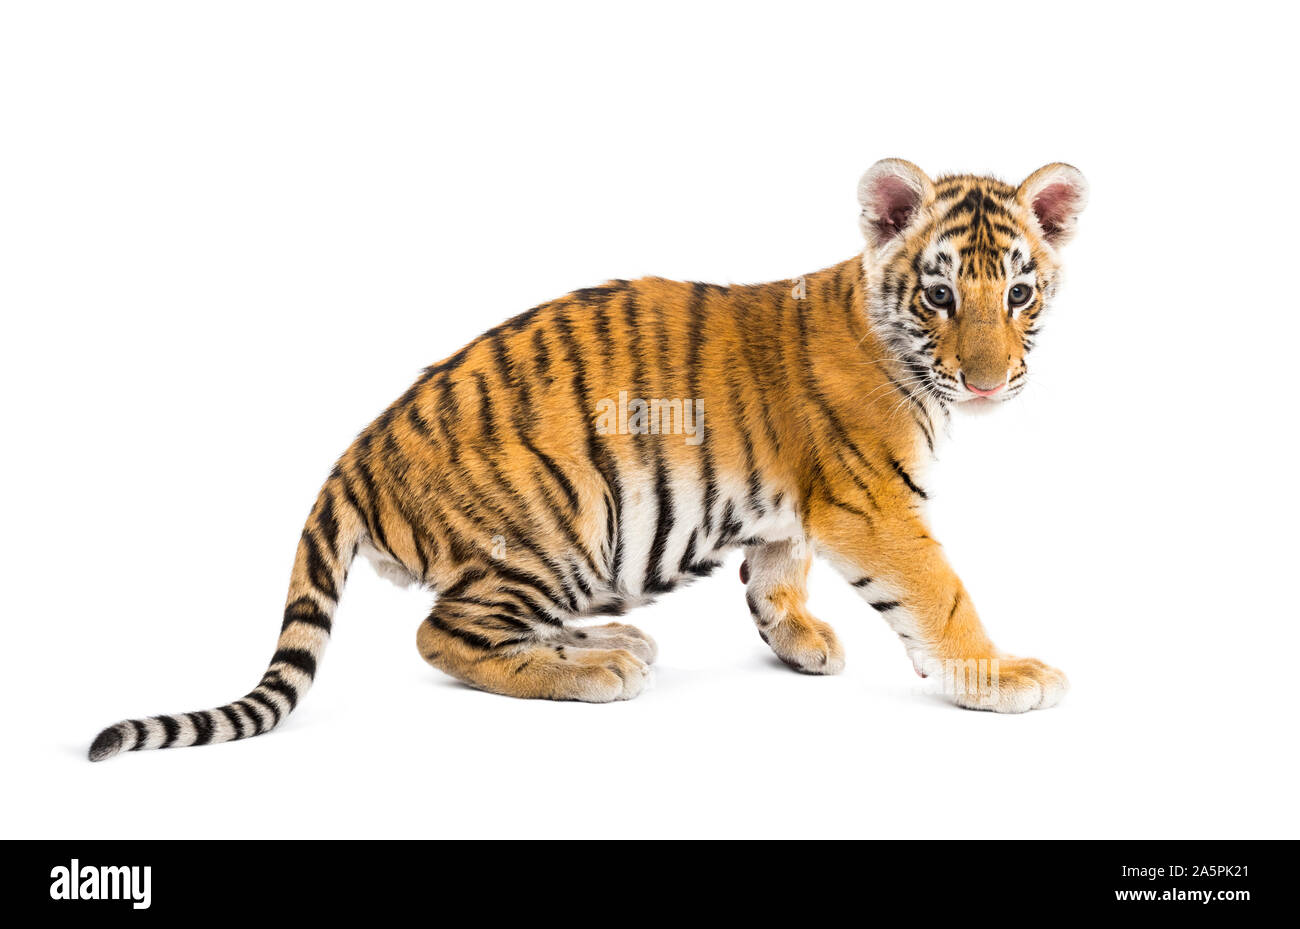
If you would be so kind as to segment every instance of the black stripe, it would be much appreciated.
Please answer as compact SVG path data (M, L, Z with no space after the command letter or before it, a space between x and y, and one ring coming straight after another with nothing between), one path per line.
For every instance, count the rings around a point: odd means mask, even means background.
M317 522L321 537L325 543L331 558L338 560L337 539L339 528L338 522L334 511L334 499L332 493L327 489L323 492L320 512L317 518Z
M135 732L135 743L132 747L131 751L140 750L145 745L148 736L148 732L147 728L142 720L130 720Z
M486 637L470 630L465 630L451 625L445 621L435 612L428 617L426 621L432 627L460 641L485 651L493 651L502 646L509 644L517 644L516 640L508 640L499 645Z
M480 371L475 371L472 375L474 386L477 394L478 406L477 412L482 434L481 438L485 439L487 446L495 450L501 447L502 439L493 408L493 403L486 375ZM504 372L498 372L498 376L505 382Z
M860 588L868 586L873 581L869 576L865 576L852 582L852 586Z
M319 546L311 530L304 529L302 537L306 550L306 557L308 577L313 586L320 592L332 600L337 600L337 589L331 572L320 551Z
M687 545L679 563L678 573L683 574L688 573L695 555L696 537L696 530L692 530Z
M233 739L238 740L244 736L244 728L243 723L239 715L230 705L219 707L220 711L230 723L234 731Z
M875 496L867 483L863 481L853 469L847 460L841 448L835 448L836 457L840 462L849 477L865 495L868 501L875 509L879 510L880 508Z
M261 713L256 711L252 704L245 699L242 699L231 704L242 709L254 726L254 730L253 735L258 735L266 730L265 722Z
M628 283L626 280L616 279L601 285L576 290L567 295L567 299L584 304L597 304L605 301L626 287Z
M506 629L517 632L532 633L533 628L528 622L506 613L502 612L492 614L490 618L498 623Z
M896 601L882 601L869 604L876 610L883 613L897 608L902 605Z
M214 724L213 719L207 711L200 711L185 714L196 730L196 736L193 745L204 745L210 742L213 734Z
M945 623L945 631L948 624L950 624L954 618L962 597L962 591L958 590L955 595L953 605L949 615Z
M546 613L546 606L553 606L555 598L550 594L539 578L529 572L512 568L503 564L497 564L494 569L502 578L516 585L525 587L542 594L546 599L542 601L516 590L510 591L530 605L539 620L551 625L562 625L561 621Z
M661 438L654 443L655 461L656 528L647 565L645 589L658 593L666 592L674 587L670 579L663 576L663 560L676 518L673 488L665 462L664 445L668 440L663 431L665 414L661 404L659 419ZM651 393L655 395L671 395L680 391L681 386L674 370L674 355L667 325L667 314L662 306L654 306L652 316L657 320L656 341L648 356L656 362ZM685 431L685 407L693 398L682 397L680 417L669 424ZM671 421L671 405L668 416Z
M311 598L303 596L293 601L286 607L284 621L282 625L282 633L291 624L295 622L316 626L330 633L332 626L332 620Z
M707 442L702 445L705 458L702 473L704 484L702 526L706 539L712 531L712 515L720 493L716 480L716 475L712 455Z
M827 504L846 511L860 517L869 523L873 523L870 515L858 508L836 498L827 487L825 491Z
M270 671L259 685L269 691L281 693L289 703L288 713L293 711L299 699L299 694L296 688L285 680L276 671Z
M456 598L456 602L480 606L490 610L504 612L514 617L520 617L523 611L517 603L500 600L492 600L471 596L462 595Z
M573 578L575 583L584 596L590 598L593 592L591 584L585 579L578 563L577 559L571 556L568 563L574 568ZM584 563L590 566L593 574L598 575L599 573L593 563L585 557L585 550L578 548L584 554Z
M178 736L180 729L179 723L172 716L160 716L155 718L161 723L165 733L164 739L158 748L166 748L172 745Z
M269 728L272 728L279 723L282 716L281 709L272 701L255 690L247 695L246 700L253 701L263 706L272 714L273 722Z
M612 494L607 491L601 495L605 519L605 535L601 547L601 558L607 561L611 558L611 552L616 559L618 540L618 518ZM616 569L612 574L606 573L606 580L617 576Z
M407 416L413 430L422 438L427 438L431 435L432 427L420 412L417 403L413 402L407 408Z
M568 499L571 507L576 513L579 507L579 498L576 488L571 481L551 458L533 445L532 441L526 438L524 443L530 452L540 460L548 472L560 486Z
M756 461L752 442L748 429L744 426L748 419L748 412L742 404L739 387L733 368L728 367L725 377L727 388L727 398L731 408L732 420L740 425L738 433L742 443L742 454L743 466L747 474L750 508L755 509L762 504L759 501L761 486L756 470Z
M970 228L968 224L959 223L945 228L935 239L935 241L941 243L953 238L966 234Z
M897 460L891 456L890 463L894 470L909 488L923 499L928 499L926 492L916 485L912 479Z
M478 555L477 549L453 529L445 514L440 510L434 508L430 518L431 524L442 532L448 551L452 567L457 568L476 559Z
M855 334L863 319L859 312L862 308L858 306L855 297L855 282L863 273L861 262L855 259L841 264L836 270L834 277L836 290L836 300L842 307L845 313L845 317Z
M532 343L534 355L534 362L539 370L544 370L548 368L550 363L549 356L549 350L547 346L543 329L539 328L533 331Z
M779 438L772 422L768 404L762 401L764 397L773 395L775 388L764 375L763 358L754 355L762 348L757 340L747 338L741 340L742 355L750 372L750 380L758 399L759 418L771 449L771 455L776 461L781 459L781 453ZM753 314L753 304L749 302L744 309Z
M673 585L664 581L661 575L661 564L674 523L673 500L667 474L661 454L657 463L655 488L656 500L656 529L648 557L643 590L654 593L661 593L671 589Z
M316 659L313 653L305 649L295 648L281 648L275 652L269 664L286 663L306 673L310 678L314 678L317 666Z
M337 476L342 483L344 495L348 503L365 525L367 530L373 538L374 533L368 507L362 504L355 491L348 476L342 470L341 465L336 465L333 476Z
M700 400L700 358L704 337L704 300L709 288L702 283L694 283L688 311L688 338L686 368L687 391L692 400ZM718 496L712 453L710 443L706 439L700 446L703 459L701 475L704 486L702 528L706 539L712 532L712 511Z
M912 415L914 420L921 429L924 435L930 452L934 453L933 426L928 412L910 389L898 383L885 369L878 361L875 365L884 375L897 392L906 397L912 408ZM925 415L926 422L922 422L918 416L918 412Z
M959 179L954 179L950 180L942 180L936 183L935 190L935 195L937 200L945 200L952 199L963 194L965 188L963 182Z
M378 488L372 473L360 456L369 450L370 442L369 436L363 436L359 441L360 445L358 457L354 464L357 479L365 490L373 512L373 523L371 530L374 542L400 563L388 542L384 528ZM371 520L367 519L369 525Z
M393 432L389 431L384 436L384 449L391 476L404 492L390 494L391 503L409 530L416 553L420 562L418 577L422 584L427 578L429 571L429 562L423 543L424 536L417 525L417 521L404 505L403 500L414 496L406 479L406 474L410 467L407 457L399 445ZM399 562L410 570L409 566L399 558Z
M734 503L728 499L724 507L719 527L720 531L717 545L721 546L739 538L744 526L736 517Z
M471 584L488 576L484 569L475 567L466 570L459 578L439 594L443 598L453 598L462 593Z

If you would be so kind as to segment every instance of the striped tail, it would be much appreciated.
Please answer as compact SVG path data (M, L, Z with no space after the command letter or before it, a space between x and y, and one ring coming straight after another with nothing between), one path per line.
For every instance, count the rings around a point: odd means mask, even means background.
M337 600L364 529L356 511L344 502L341 507L332 488L339 480L336 475L326 484L305 527L298 546L281 633L268 669L256 687L240 700L208 710L120 722L101 731L89 748L89 760L98 762L124 751L190 746L223 742L259 735L275 728L296 706L311 685L330 633Z

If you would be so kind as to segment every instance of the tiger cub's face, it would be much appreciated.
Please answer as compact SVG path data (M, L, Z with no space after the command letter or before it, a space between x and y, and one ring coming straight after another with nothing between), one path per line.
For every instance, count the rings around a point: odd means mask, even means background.
M864 259L870 297L869 312L874 329L903 362L911 389L948 403L999 402L1020 394L1027 382L1025 356L1033 346L1041 315L1055 292L1059 276L1059 248L1070 238L1087 199L1087 184L1078 169L1059 163L1044 166L1015 188L987 176L945 176L934 182L912 163L889 158L872 166L860 181L861 225L868 244Z

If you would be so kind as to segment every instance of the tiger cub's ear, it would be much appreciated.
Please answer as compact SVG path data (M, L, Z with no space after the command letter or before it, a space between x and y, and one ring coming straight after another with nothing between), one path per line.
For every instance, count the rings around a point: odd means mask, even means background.
M933 198L933 184L923 171L908 161L890 158L876 162L862 177L858 186L858 197L861 207L860 226L873 252L877 252L896 240L917 220L922 206Z
M1086 206L1088 199L1088 184L1082 173L1072 166L1064 163L1051 163L1032 173L1018 188L1017 197L1034 215L1047 242L1054 249L1073 238L1078 216Z

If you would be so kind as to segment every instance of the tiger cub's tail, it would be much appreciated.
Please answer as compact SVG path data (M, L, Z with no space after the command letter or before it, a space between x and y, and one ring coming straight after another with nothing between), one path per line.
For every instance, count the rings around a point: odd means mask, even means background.
M336 474L323 488L299 541L281 631L273 657L260 682L245 697L212 709L119 722L103 730L90 745L89 760L99 762L123 751L203 745L250 737L270 731L292 711L310 687L329 636L336 604L358 543L365 530L357 511L338 495L344 491Z

